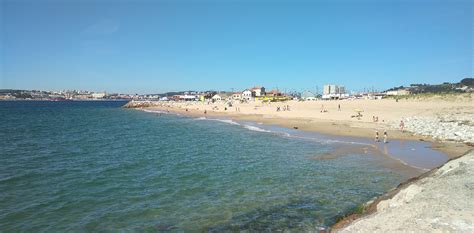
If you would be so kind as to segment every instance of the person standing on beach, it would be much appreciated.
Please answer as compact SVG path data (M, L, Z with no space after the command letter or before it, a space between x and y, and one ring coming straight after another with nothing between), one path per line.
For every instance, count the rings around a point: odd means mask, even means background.
M341 107L339 103L338 106L338 111L341 111Z
M400 128L403 133L404 130L404 125L405 127L403 120L401 120L400 124Z
M379 133L380 132L376 131L375 136L375 142L379 142Z
M388 139L387 131L385 129L384 131L384 143L385 143L389 142L387 141Z

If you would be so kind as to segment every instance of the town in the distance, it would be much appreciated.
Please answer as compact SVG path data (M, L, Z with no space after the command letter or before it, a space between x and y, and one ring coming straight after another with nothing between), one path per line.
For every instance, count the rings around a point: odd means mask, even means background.
M434 93L465 93L474 92L474 78L465 78L457 83L451 83L447 82L440 84L411 84L407 87L403 86L395 87L383 91L367 90L357 92L349 91L342 85L327 84L323 86L322 93L317 89L298 92L296 91L285 92L278 89L267 90L264 86L257 86L237 92L227 91L188 91L170 92L159 94L126 94L99 92L70 90L56 91L28 90L0 89L0 100L31 100L54 101L76 101L99 100L133 100L166 101L214 101L232 100L249 101L253 100L272 101L303 100L301 101L340 99L380 99L389 96L404 96L417 94Z

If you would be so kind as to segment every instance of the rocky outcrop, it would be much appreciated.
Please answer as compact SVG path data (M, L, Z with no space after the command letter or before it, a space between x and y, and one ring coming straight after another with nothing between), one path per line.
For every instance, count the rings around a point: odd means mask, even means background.
M151 101L137 101L133 100L121 107L126 108L141 108L157 106L157 102Z

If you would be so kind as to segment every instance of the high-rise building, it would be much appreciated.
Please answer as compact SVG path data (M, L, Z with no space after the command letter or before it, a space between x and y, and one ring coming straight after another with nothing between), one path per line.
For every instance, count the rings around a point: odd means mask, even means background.
M323 92L324 95L344 94L346 94L346 91L344 86L337 85L331 84L326 84L328 85L324 85Z
M325 95L329 94L330 89L329 85L324 85L323 88L323 94Z

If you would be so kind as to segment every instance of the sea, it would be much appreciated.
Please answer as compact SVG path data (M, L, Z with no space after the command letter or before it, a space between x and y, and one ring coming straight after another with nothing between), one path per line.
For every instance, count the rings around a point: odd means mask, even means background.
M377 155L370 155L361 150L350 150L342 156L336 156L326 159L316 159L322 155L330 154L340 149L341 143L321 137L317 138L293 136L287 131L265 127L257 123L238 122L227 119L196 118L156 111L144 111L120 108L127 102L117 101L52 102L32 101L0 101L0 232L267 232L314 232L328 228L342 217L355 210L362 204L394 187L408 178L404 174L382 164Z

